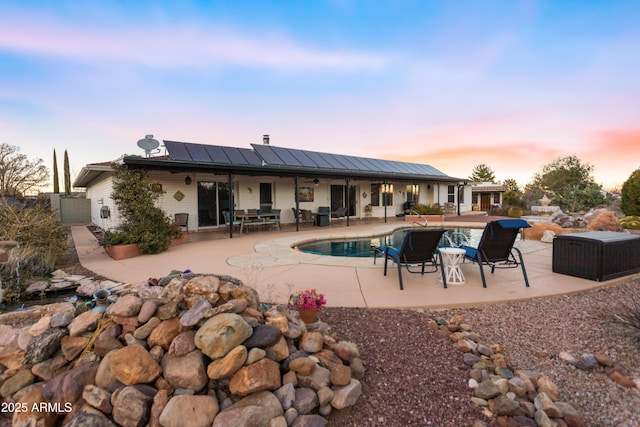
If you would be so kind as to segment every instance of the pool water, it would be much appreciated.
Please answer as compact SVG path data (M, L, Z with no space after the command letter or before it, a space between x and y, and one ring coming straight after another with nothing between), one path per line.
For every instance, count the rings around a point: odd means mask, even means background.
M387 235L350 239L334 239L320 240L304 243L296 246L297 249L303 252L320 255L350 257L373 257L374 249L383 246L390 246L399 247L402 243L405 233L411 229L406 228L396 230L392 233ZM456 228L454 229L448 229L446 234L448 234L455 245L461 245L465 237L471 246L477 246L484 229ZM450 246L449 241L443 236L440 246Z

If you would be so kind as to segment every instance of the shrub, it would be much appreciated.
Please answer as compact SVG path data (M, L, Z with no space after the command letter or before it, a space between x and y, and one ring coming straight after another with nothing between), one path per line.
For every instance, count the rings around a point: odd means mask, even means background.
M67 239L67 232L63 225L54 213L47 209L43 204L39 203L26 207L20 207L2 200L0 207L0 236L6 240L14 240L18 242L19 246L13 249L9 262L0 267L0 277L7 292L19 292L19 279L24 279L33 276L46 276L53 270L58 259L63 255Z
M113 191L111 196L124 220L120 226L105 233L103 244L108 245L137 243L141 252L151 254L163 252L168 248L172 238L179 237L182 231L155 203L159 197L159 193L153 189L146 170L130 169L123 165L114 165L116 172Z
M416 214L421 215L441 215L444 213L440 205L434 204L416 204L413 210Z
M640 284L637 280L626 285L622 288L625 297L620 301L620 305L610 311L607 322L616 329L629 336L640 344Z
M624 229L632 229L636 230L640 229L640 216L627 216L621 219L620 220L620 227Z
M620 207L624 214L630 216L640 216L640 169L633 172L623 185L621 191L621 203Z

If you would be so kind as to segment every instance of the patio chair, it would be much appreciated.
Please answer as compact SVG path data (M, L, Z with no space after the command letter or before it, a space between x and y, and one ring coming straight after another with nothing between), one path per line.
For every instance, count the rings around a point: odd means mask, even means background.
M182 228L187 234L188 232L188 220L189 214L187 213L176 213L174 217L174 223L178 226Z
M234 228L239 230L241 223L241 221L237 220L235 220L231 221L231 216L230 211L224 211L226 225L229 226L233 226Z
M464 245L460 247L466 251L465 258L479 264L483 287L487 288L483 265L488 265L491 269L493 275L495 268L515 268L521 266L526 286L529 287L528 279L521 251L514 246L516 238L521 229L531 227L526 221L521 219L506 219L502 220L497 220L487 223L484 230L477 248Z
M346 213L346 208L344 207L340 207L333 211L331 213L331 218L337 219L341 219L345 217Z
M406 269L409 273L418 273L422 274L427 273L437 272L439 259L437 253L438 245L446 229L420 229L407 231L401 244L400 248L389 246L385 248L384 253L385 260L384 269L385 277L387 273L387 264L389 260L397 264L400 290L403 290L402 266L404 265ZM432 267L432 271L424 271L427 264ZM442 268L441 269L443 281L446 280ZM412 268L420 268L417 270L412 270Z

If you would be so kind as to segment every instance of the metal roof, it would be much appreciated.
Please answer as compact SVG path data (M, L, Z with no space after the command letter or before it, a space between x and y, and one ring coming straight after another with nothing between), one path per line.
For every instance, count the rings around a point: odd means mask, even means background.
M251 144L252 149L172 141L164 140L167 156L157 157L147 157L131 156L123 158L125 163L133 166L172 170L197 170L249 174L254 175L301 176L373 179L380 180L430 181L449 182L461 179L449 176L430 165L352 156L273 146L268 144Z

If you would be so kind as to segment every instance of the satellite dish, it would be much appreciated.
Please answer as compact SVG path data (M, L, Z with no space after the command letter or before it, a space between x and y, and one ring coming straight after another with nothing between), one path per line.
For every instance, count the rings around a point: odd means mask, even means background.
M145 135L145 138L138 140L137 144L139 148L144 149L146 157L150 157L150 156L154 150L158 149L160 144L157 140L153 138L153 135ZM154 151L159 152L160 150Z

